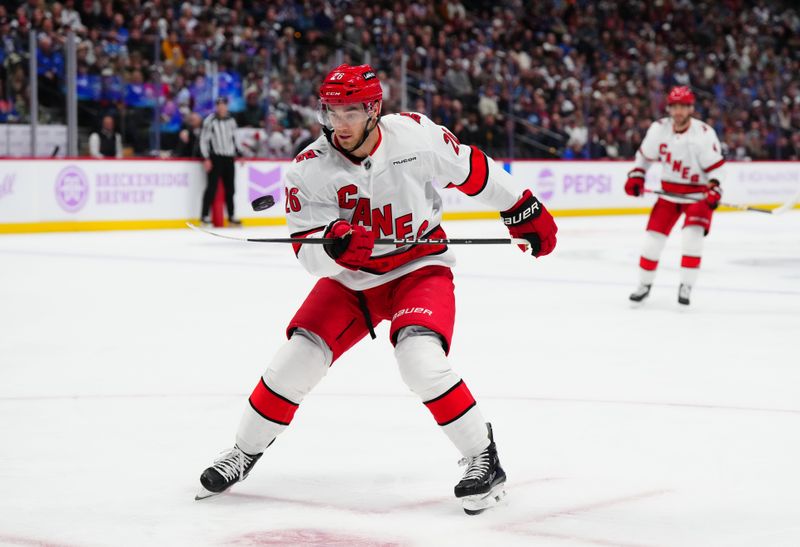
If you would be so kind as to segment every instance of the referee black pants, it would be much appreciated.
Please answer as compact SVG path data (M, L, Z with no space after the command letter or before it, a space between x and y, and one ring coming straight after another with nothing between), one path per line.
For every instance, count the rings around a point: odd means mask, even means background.
M217 192L218 183L219 177L223 181L228 219L234 218L234 183L235 171L234 164L235 158L224 156L211 156L212 168L207 174L207 185L204 193L202 205L202 213L201 217L207 217Z

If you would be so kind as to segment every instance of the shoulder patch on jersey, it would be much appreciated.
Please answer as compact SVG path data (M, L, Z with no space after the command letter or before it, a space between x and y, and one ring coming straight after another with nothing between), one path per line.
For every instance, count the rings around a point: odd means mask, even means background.
M318 157L319 152L315 149L311 149L303 152L297 156L296 156L294 162L298 163L308 159L312 159Z
M411 112L400 112L399 115L402 116L410 118L416 122L416 123L421 125L421 115L417 113Z

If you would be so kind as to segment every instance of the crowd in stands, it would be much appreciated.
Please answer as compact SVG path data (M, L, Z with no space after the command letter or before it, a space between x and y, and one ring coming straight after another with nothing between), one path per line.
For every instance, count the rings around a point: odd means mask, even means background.
M317 88L322 76L337 63L371 63L378 71L385 90L384 112L419 110L452 129L463 141L478 145L495 157L572 158L632 158L650 122L665 115L665 94L672 85L690 85L698 97L697 115L715 127L732 159L800 159L800 12L792 0L657 0L507 0L369 0L184 0L81 0L0 2L0 121L26 122L29 110L27 63L29 32L36 32L39 94L44 123L64 121L64 50L68 29L76 35L79 123L94 130L104 115L114 116L126 142L138 155L151 152L156 118L162 149L179 146L179 130L188 124L191 113L208 114L217 95L226 95L240 126L263 128L263 154L288 157L309 138L316 123ZM402 86L404 58L407 77L406 90Z

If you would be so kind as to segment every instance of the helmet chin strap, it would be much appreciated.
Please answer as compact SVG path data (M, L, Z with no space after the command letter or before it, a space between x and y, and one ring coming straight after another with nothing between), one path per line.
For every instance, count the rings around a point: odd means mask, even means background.
M380 117L380 113L375 119L374 117L375 123L370 129L370 122L374 119L369 117L365 123L364 130L362 137L353 147L348 150L336 144L333 140L334 131L323 125L323 131L329 143L341 152L347 157L356 163L360 163L363 159L354 155L353 152L363 145L363 144L377 125Z

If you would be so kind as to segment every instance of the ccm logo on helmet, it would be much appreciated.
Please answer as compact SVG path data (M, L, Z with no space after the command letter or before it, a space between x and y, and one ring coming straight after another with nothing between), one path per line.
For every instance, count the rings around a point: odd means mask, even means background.
M376 77L375 73L371 71L367 71L369 72L365 72L363 75L364 80L368 80L373 79Z

